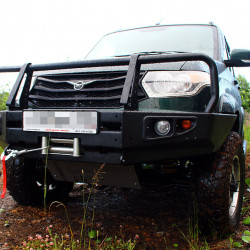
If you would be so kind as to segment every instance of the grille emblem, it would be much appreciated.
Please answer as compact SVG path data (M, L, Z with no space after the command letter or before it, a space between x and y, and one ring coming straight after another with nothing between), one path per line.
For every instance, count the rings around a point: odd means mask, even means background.
M89 84L94 82L95 81L82 82L84 81L80 81L76 82L67 82L74 86L74 89L79 91L80 90L85 86Z

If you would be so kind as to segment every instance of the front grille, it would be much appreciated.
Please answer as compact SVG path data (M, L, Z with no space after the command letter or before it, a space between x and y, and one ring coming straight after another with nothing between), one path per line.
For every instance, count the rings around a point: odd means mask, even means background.
M113 72L109 73L91 73L81 74L59 75L38 76L29 94L29 105L35 108L121 108L120 100L126 76L126 72ZM139 101L147 97L139 85L138 94L138 101Z

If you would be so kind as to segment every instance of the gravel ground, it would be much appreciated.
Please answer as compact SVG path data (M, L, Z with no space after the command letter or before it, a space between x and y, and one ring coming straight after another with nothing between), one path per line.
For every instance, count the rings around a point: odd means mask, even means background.
M94 228L100 232L99 237L102 238L109 236L117 236L118 238L131 239L137 238L137 249L164 249L167 247L172 249L174 244L178 244L180 249L188 249L187 243L181 236L181 231L187 234L187 228L189 216L189 208L192 206L189 192L179 189L172 188L162 191L150 191L145 192L112 188L103 188L96 191L95 196L95 200L93 203L93 193L91 198L87 216L87 223L91 224L92 217L93 205L95 214L94 223ZM21 245L24 240L27 240L28 236L33 236L40 234L45 236L47 226L52 225L53 232L59 235L65 235L70 234L68 221L63 207L56 208L55 206L51 209L47 208L48 213L46 215L43 207L27 207L18 205L7 193L6 197L0 201L0 249L13 249L13 246ZM76 185L68 200L64 202L68 212L75 237L79 237L83 215L82 186ZM227 249L229 245L229 239L219 241L214 234L211 239L207 239L212 249ZM241 223L238 229L233 236L234 241L239 241L243 231L249 229ZM246 166L250 166L250 155L248 155ZM250 207L250 202L246 201L244 207ZM242 219L250 215L249 210ZM249 167L246 176L250 177ZM246 196L250 199L249 192L246 192ZM88 193L88 189L86 189L86 196Z

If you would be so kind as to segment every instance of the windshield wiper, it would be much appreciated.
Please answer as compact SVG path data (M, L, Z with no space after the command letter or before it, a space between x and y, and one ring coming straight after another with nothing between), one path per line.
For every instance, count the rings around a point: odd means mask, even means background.
M178 51L151 51L147 52L140 52L137 54L167 54L182 53L186 53L188 52Z
M179 51L146 51L148 52L144 51L146 52L142 51L144 52L138 52L134 54L146 55L150 55L161 54L168 54L183 53L187 53L189 52ZM118 55L113 57L127 57L132 55L130 54L126 54L128 55Z

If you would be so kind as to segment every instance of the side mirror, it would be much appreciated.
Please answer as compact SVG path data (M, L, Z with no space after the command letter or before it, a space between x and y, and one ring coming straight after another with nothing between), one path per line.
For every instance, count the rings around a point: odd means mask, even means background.
M231 53L230 60L226 60L224 61L226 65L226 66L231 67L250 67L250 50L238 49L234 49Z
M240 60L244 62L250 62L250 50L238 49L234 49L231 53L230 60Z

